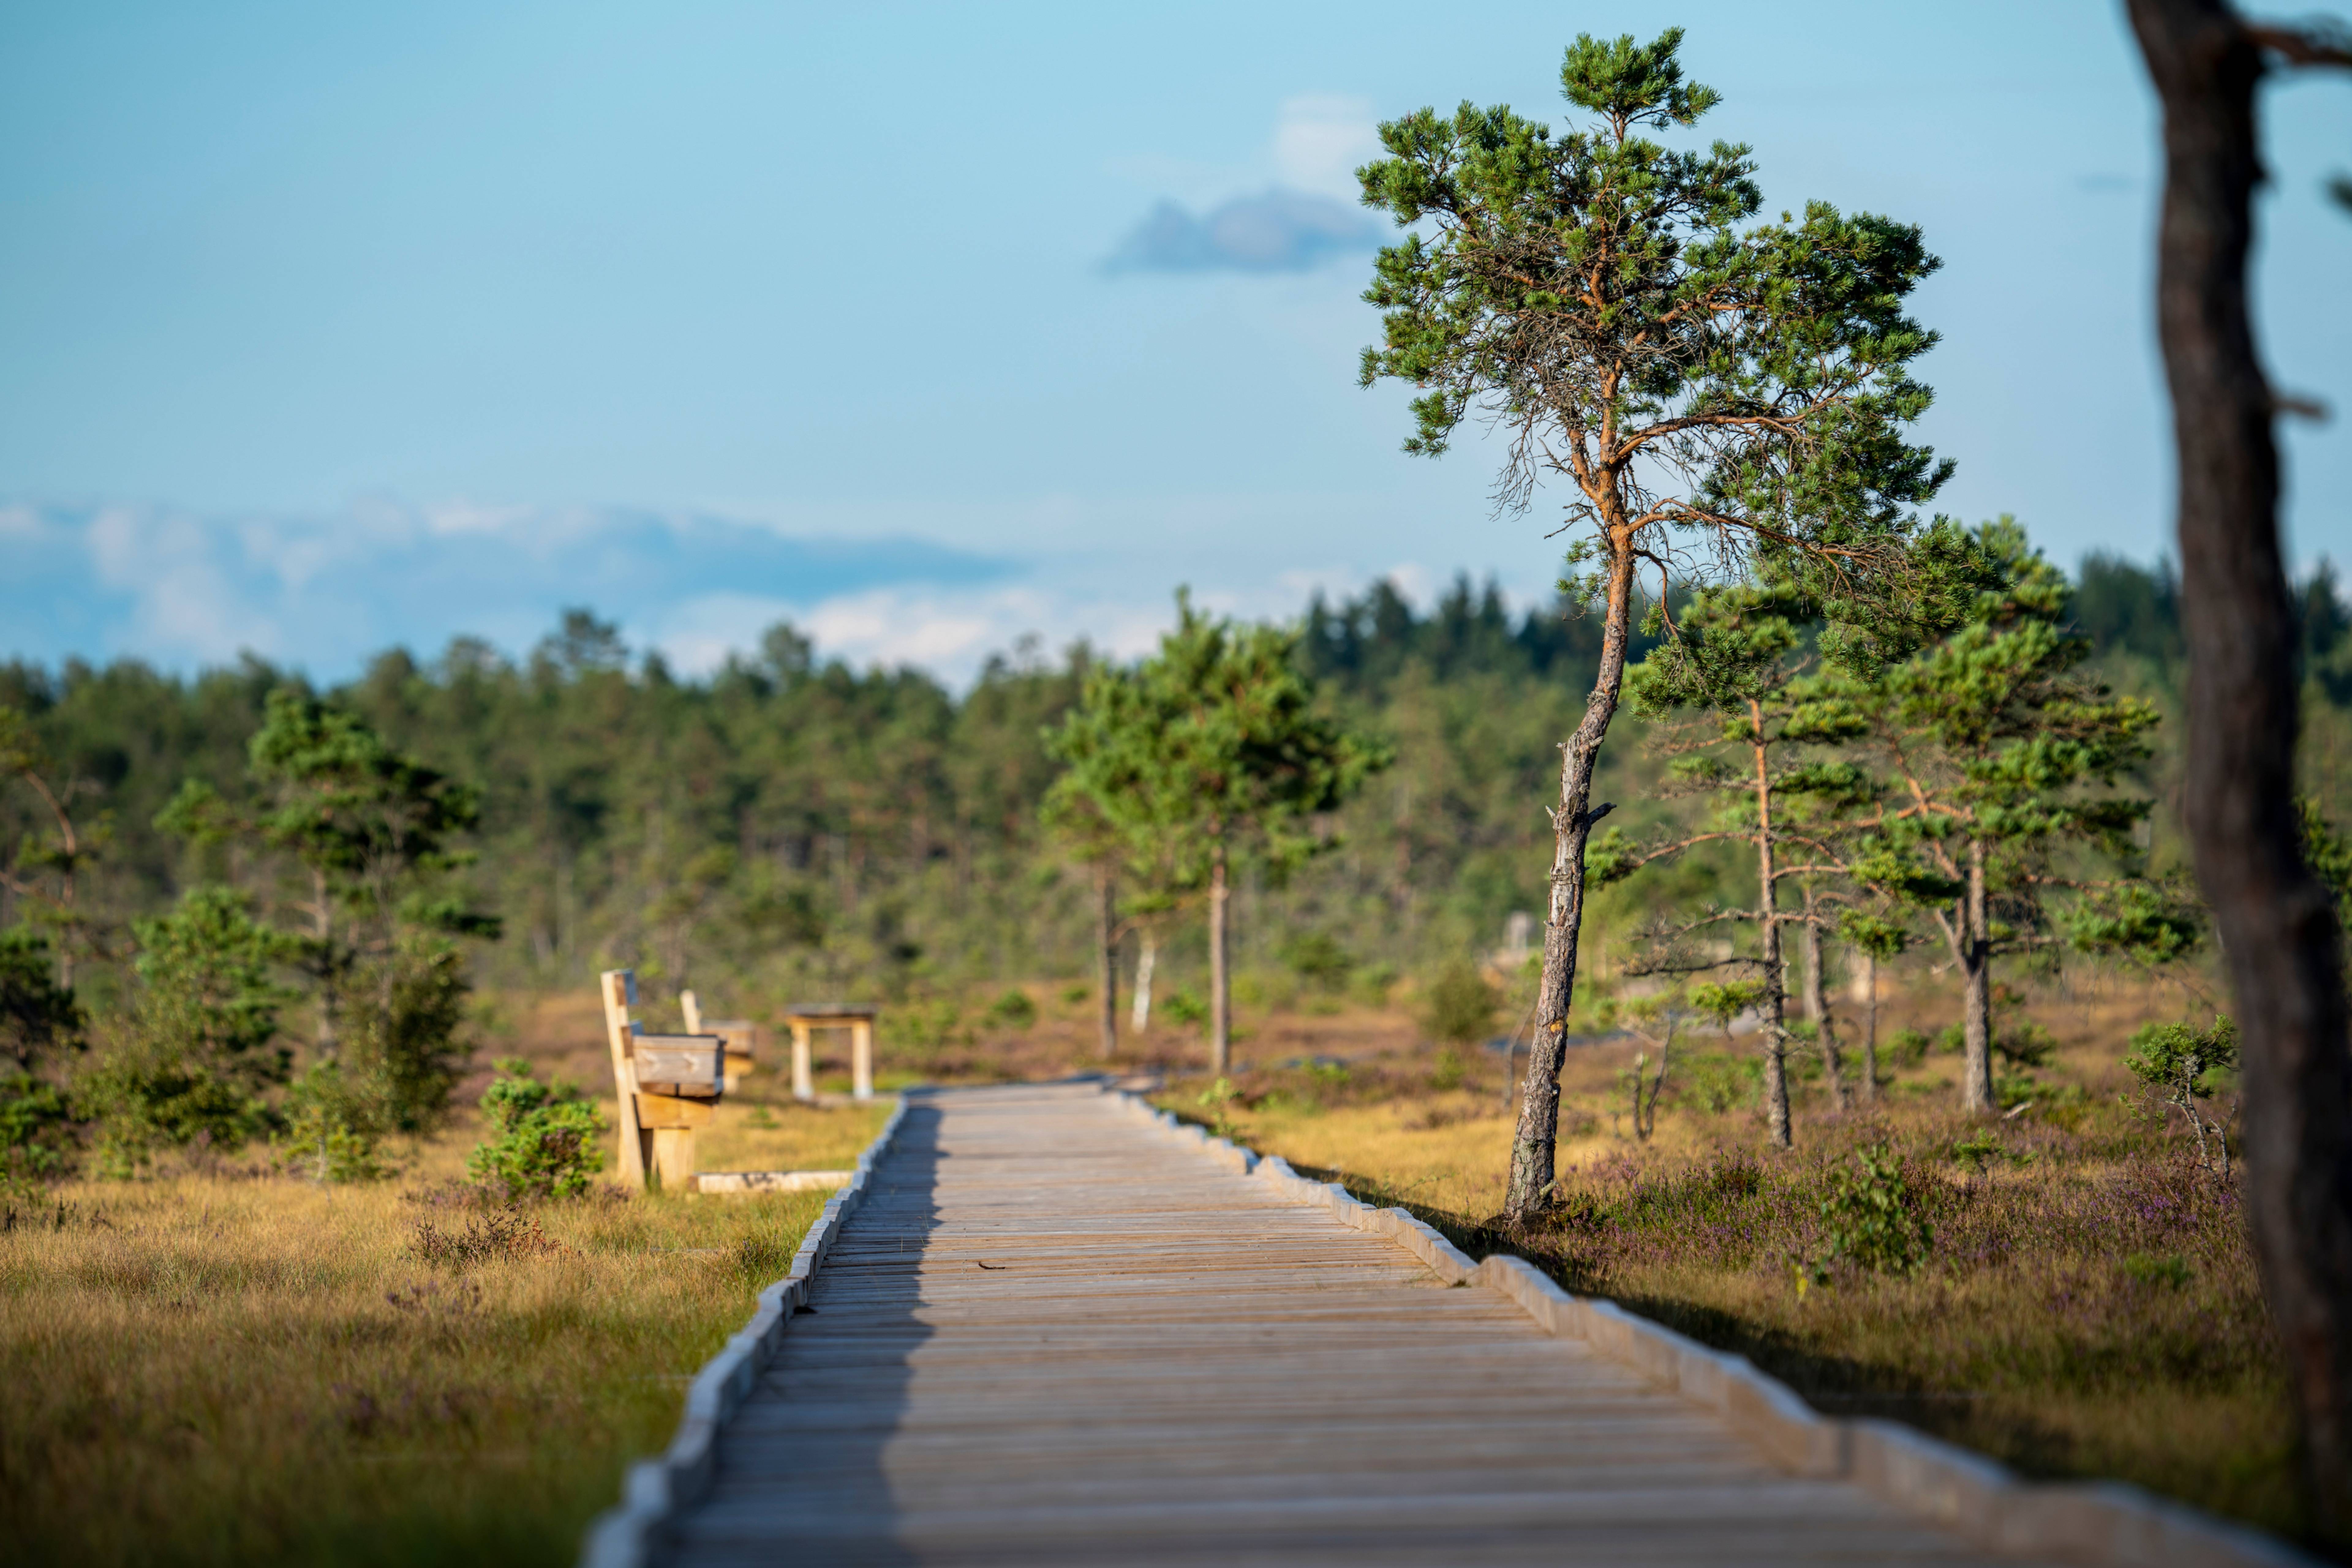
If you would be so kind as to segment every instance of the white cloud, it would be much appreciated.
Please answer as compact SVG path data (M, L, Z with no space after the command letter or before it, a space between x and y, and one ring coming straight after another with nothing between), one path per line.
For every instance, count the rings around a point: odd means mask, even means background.
M973 679L991 654L1009 653L1025 639L1033 639L1053 656L1081 641L1119 658L1147 653L1174 619L1171 601L1124 602L1027 586L950 587L893 585L803 602L741 595L708 595L661 614L648 639L681 674L702 674L720 665L730 653L756 650L766 629L786 620L814 642L819 658L840 660L856 668L917 665L958 686Z
M1309 94L1292 97L1281 105L1273 139L1272 158L1277 176L1284 183L1307 191L1354 202L1360 194L1353 171L1381 153L1374 117L1369 99L1339 95Z
M1361 208L1354 170L1381 152L1370 100L1345 95L1312 93L1293 96L1280 104L1269 141L1246 166L1220 169L1199 162L1152 155L1129 155L1110 160L1112 170L1173 196L1164 195L1120 242L1105 263L1108 272L1233 270L1263 273L1310 270L1334 256L1370 249L1386 236L1386 226Z
M583 604L620 617L633 638L680 617L674 606L739 604L712 632L680 620L673 633L698 663L715 663L728 642L751 648L778 607L806 606L885 584L953 585L1005 577L1012 565L905 536L851 540L790 535L773 526L692 512L459 507L423 509L374 500L326 515L250 514L215 518L153 506L8 507L5 523L15 571L0 580L0 657L137 656L173 665L224 663L248 650L333 678L395 643L429 654L454 634L480 635L518 653L551 625L563 606Z
M11 570L0 574L0 659L142 658L172 669L227 663L247 651L336 682L395 644L429 660L455 635L479 636L511 655L524 655L571 605L615 620L632 648L659 651L682 675L705 674L734 653L755 656L769 628L790 621L827 657L858 667L919 665L958 687L1029 637L1049 660L1080 640L1118 659L1147 653L1173 620L1172 588L1189 582L1205 610L1247 621L1288 621L1318 589L1333 601L1358 595L1386 575L1425 611L1451 575L1412 561L1372 570L1392 549L1361 535L1367 498L1353 493L1265 495L1244 492L1146 497L1051 495L969 507L951 522L957 537L1019 540L1018 554L983 558L922 537L942 522L935 508L834 504L760 517L700 512L366 501L331 513L214 516L144 505L59 506L0 500L0 528Z

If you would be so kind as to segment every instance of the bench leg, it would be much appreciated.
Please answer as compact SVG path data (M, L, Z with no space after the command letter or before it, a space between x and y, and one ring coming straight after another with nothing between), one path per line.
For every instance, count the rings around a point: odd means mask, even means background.
M814 1100L811 1029L807 1023L796 1020L791 1024L793 1038L793 1092L796 1100L806 1102Z
M696 1189L696 1131L691 1128L658 1128L651 1132L653 1164L665 1193L691 1192Z

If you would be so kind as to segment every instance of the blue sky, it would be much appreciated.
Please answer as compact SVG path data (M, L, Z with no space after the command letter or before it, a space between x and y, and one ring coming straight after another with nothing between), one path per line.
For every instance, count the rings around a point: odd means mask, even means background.
M1946 340L1924 366L1939 396L1926 434L1960 466L1941 505L1969 518L2014 511L2062 561L2097 547L2151 559L2168 548L2168 463L2148 300L2156 120L2118 7L2103 5L1487 5L1465 21L1408 4L1167 5L91 5L0 11L0 656L142 655L180 667L253 650L334 677L395 640L428 654L458 632L524 648L566 603L586 602L693 669L789 616L844 657L922 663L953 678L1024 632L1141 647L1180 581L1241 614L1291 614L1315 585L1345 591L1388 573L1423 594L1464 570L1532 599L1556 574L1549 510L1491 516L1491 458L1469 442L1436 464L1401 455L1403 392L1353 384L1372 236L1348 180L1380 118L1468 98L1558 116L1557 62L1570 35L1687 27L1686 64L1727 99L1700 132L1753 143L1771 208L1817 197L1920 223L1947 265L1916 302ZM2288 432L2294 540L2302 558L2352 557L2352 225L2318 195L2329 170L2352 166L2352 87L2317 78L2274 86L2260 292L2275 380L2340 412Z

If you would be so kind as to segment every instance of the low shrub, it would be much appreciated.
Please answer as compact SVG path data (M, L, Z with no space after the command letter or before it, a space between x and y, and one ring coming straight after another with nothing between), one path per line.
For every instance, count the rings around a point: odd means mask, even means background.
M571 1084L538 1081L527 1061L509 1057L496 1062L497 1075L482 1095L481 1108L492 1134L468 1155L467 1171L474 1179L512 1201L575 1197L586 1191L591 1178L604 1164L600 1139L604 1125L600 1110Z
M87 1018L72 992L55 983L56 959L43 933L18 925L0 931L0 1051L13 1060L19 1074L28 1073L50 1059L84 1048Z
M377 1156L384 1115L373 1097L349 1082L339 1062L329 1061L315 1064L292 1084L288 1101L289 1121L285 1162L288 1168L303 1170L317 1181L337 1183L377 1180L391 1174L391 1168Z
M2186 1260L2177 1254L2138 1252L2128 1255L2123 1260L2121 1267L2126 1276L2142 1283L2174 1289L2186 1287L2193 1278L2193 1271Z
M444 1230L428 1218L416 1221L412 1228L411 1249L419 1260L434 1266L460 1270L488 1262L560 1255L570 1249L546 1235L538 1220L511 1207L472 1216L457 1230Z
M1717 1115L1751 1108L1760 1103L1763 1073L1762 1063L1752 1057L1711 1053L1699 1053L1677 1061L1668 1091L1677 1103L1691 1103Z
M167 1045L133 1039L108 1051L77 1084L77 1098L97 1121L96 1166L100 1174L118 1179L142 1175L163 1151L196 1147L230 1154L269 1130L268 1108L241 1082Z
M1210 1009L1205 1002L1188 989L1179 988L1171 993L1161 1006L1161 1010L1172 1020L1180 1024L1195 1026L1206 1022L1210 1015Z
M927 1005L914 1005L888 1010L885 1047L911 1053L916 1060L927 1061L940 1050L956 1044L971 1044L970 1032L963 1028L961 1012L954 1001L941 997Z
M1038 1010L1034 1002L1025 992L1018 989L1009 989L997 998L987 1010L986 1017L990 1023L999 1027L1016 1030L1025 1029L1034 1025L1038 1016Z
M1914 1068L1924 1061L1931 1046L1930 1038L1917 1030L1906 1028L1895 1031L1885 1041L1882 1049L1889 1066L1899 1069Z
M1441 967L1425 992L1422 1022L1432 1039L1452 1045L1466 1045L1484 1039L1492 1030L1500 1004L1494 988L1474 965L1459 957Z
M68 1175L74 1165L73 1109L67 1096L55 1086L20 1072L0 1075L0 1186L22 1188Z
M1344 990L1357 966L1335 938L1326 932L1311 931L1296 935L1284 943L1277 956L1304 983L1328 994Z
M1386 1006L1400 974L1393 965L1383 962L1373 964L1354 971L1348 989L1360 1005L1375 1008Z
M1921 1214L1902 1166L1883 1143L1855 1150L1852 1166L1834 1168L1820 1210L1827 1249L1822 1260L1823 1268L1842 1261L1873 1273L1910 1274L1924 1265L1933 1247L1932 1230Z
M350 1051L357 1076L367 1079L373 1102L387 1129L417 1134L437 1127L445 1115L451 1092L472 1061L473 1046L463 1035L470 993L463 956L453 944L438 936L411 936L373 978L373 993L353 1016Z
M2048 1029L2031 1021L2021 1021L1999 1030L1992 1040L1993 1051L2008 1062L2021 1069L2045 1067L2055 1058L2057 1043Z

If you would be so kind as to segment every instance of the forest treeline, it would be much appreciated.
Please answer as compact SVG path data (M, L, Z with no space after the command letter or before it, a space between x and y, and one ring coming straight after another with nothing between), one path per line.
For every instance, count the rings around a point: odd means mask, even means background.
M76 874L73 969L81 996L102 1010L124 991L133 925L205 881L237 885L282 923L309 890L267 856L166 831L157 819L190 779L236 807L255 798L247 752L274 690L322 697L478 798L470 862L453 873L469 901L499 917L504 939L472 948L478 982L520 988L584 987L601 966L631 965L661 989L872 989L887 998L1089 972L1094 937L1091 883L1040 826L1038 807L1056 770L1042 738L1075 702L1094 653L995 656L961 695L921 671L854 668L824 659L789 625L705 678L683 679L586 611L575 611L522 659L462 638L428 662L396 648L332 689L255 658L184 678L137 662L0 666L0 705L22 713L45 779L87 843ZM1305 608L1297 655L1337 716L1391 747L1395 759L1336 815L1340 845L1274 888L1244 873L1234 892L1234 949L1239 969L1277 970L1302 931L1327 936L1360 970L1393 976L1496 942L1510 913L1540 909L1559 737L1576 722L1598 653L1599 620L1559 603L1515 614L1499 591L1462 579L1423 612L1390 582ZM2095 554L2077 572L2069 617L2095 645L2101 676L2174 709L2182 675L2171 573ZM2352 608L2324 563L2300 592L2313 719L2309 766L2324 800L2352 741ZM0 892L0 928L42 917L58 820L38 791L12 782L0 804L11 883ZM1638 827L1658 766L1628 714L1604 760L1603 785ZM1160 947L1163 977L1202 962L1196 923L1171 919ZM2165 725L2147 782L2163 793L2179 727ZM1604 954L1612 905L1596 906Z

